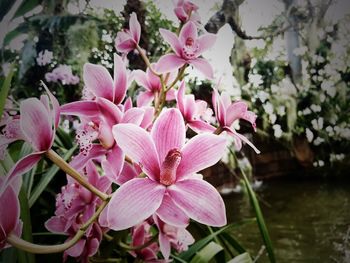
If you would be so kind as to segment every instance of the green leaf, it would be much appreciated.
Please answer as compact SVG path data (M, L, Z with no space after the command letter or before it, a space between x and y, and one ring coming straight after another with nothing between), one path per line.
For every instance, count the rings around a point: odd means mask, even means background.
M15 1L11 0L1 0L0 3L0 21L2 21L4 17L10 10L13 5L14 5Z
M3 46L9 45L11 41L18 36L25 33L29 31L29 28L27 23L22 23L13 30L7 33L5 37L3 42Z
M220 237L224 239L232 248L240 254L246 252L245 248L231 235L227 233L224 233L220 234Z
M194 244L186 251L180 254L179 256L182 260L189 261L192 256L198 251L201 249L208 243L218 235L232 228L238 227L244 224L248 223L255 222L255 219L246 219L248 220L243 220L242 222L226 225L228 226L223 227L215 232L202 239L198 241Z
M21 212L20 213L20 217L23 223L22 236L23 239L27 241L32 242L32 228L31 221L30 212L28 204L27 194L24 186L22 185L19 195L20 207ZM22 263L33 263L35 262L35 258L33 254L27 252L21 251L19 251L19 262Z
M269 257L271 263L275 263L276 262L273 248L272 244L264 218L258 201L254 191L253 190L250 184L248 179L245 174L243 170L240 168L243 177L243 181L247 190L247 192L255 212L259 229L268 253L268 257Z
M213 241L211 242L198 252L196 254L190 262L191 263L204 263L208 262L218 253L224 249L219 245Z
M15 13L13 18L18 18L16 17L22 16L31 11L40 4L40 1L38 0L26 0L24 1L23 1L21 5L20 5Z
M12 79L14 74L14 64L12 64L10 68L9 74L6 77L0 91L0 117L2 116L4 108L11 84Z
M249 254L247 253L243 253L245 254L242 254L234 258L227 262L228 263L253 263L253 262Z
M59 171L59 167L52 165L48 171L44 174L39 182L33 191L30 197L29 202L29 207L32 207L41 194L45 189L57 173ZM70 149L64 156L63 159L66 161L72 156L77 147L77 145L76 145Z

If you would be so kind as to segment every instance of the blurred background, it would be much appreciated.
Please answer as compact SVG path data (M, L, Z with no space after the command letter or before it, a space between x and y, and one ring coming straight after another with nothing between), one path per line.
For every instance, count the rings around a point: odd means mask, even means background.
M276 252L278 262L350 262L350 75L350 2L346 0L233 0L194 1L199 7L203 30L219 34L214 47L203 55L215 68L215 81L209 83L197 71L189 71L185 78L196 97L211 103L211 91L216 85L221 92L227 92L233 100L245 99L258 117L256 134L246 123L239 123L237 127L251 139L261 152L258 156L246 146L239 153L239 162L235 163L228 157L213 168L204 172L206 179L214 184L225 197L229 218L232 222L252 216L249 200L241 186L239 173L235 167L240 166L245 170L257 192ZM122 1L36 0L14 1L1 0L0 5L0 35L1 85L14 64L14 76L5 109L9 110L18 108L18 100L33 96L37 97L43 92L39 84L42 79L54 93L61 103L79 100L83 89L82 72L84 63L89 62L103 65L112 72L113 66L114 40L118 31L127 26L130 13L135 11L142 26L141 47L146 50L152 61L156 61L169 47L161 40L158 28L174 29L178 22L173 10L173 1L144 1L134 0ZM32 220L41 225L53 212L54 194L62 183L58 178L56 184L51 182L40 199L32 208ZM235 234L246 247L251 249L253 255L261 252L258 262L266 262L258 230L247 226L239 229ZM145 65L137 54L131 53L128 57L130 69L145 69ZM68 118L62 122L62 133L74 138L74 126ZM131 96L139 91L137 84L133 82L128 92ZM43 231L39 226L33 225L33 231ZM74 141L66 142L61 138L68 148ZM41 179L40 175L34 179L34 184ZM21 147L15 143L11 148L16 149Z

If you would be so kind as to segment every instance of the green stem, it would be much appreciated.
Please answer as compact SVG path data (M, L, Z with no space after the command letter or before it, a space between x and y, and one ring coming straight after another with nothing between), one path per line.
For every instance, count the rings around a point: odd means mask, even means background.
M138 44L136 47L136 48L142 58L147 66L151 71L153 74L159 77L162 75L158 73L154 71L148 58L142 49Z
M30 242L26 241L15 235L11 233L9 235L7 238L7 242L13 246L22 250L32 253L37 254L41 254L58 253L68 249L76 244L83 236L88 228L98 217L102 211L108 203L108 201L104 201L101 205L89 220L84 224L80 227L78 231L72 239L62 244L58 245L42 245L34 244Z
M72 167L61 157L54 151L51 149L44 154L59 167L73 178L81 185L96 195L104 201L108 199L109 197L108 195L102 192L92 185L78 172Z

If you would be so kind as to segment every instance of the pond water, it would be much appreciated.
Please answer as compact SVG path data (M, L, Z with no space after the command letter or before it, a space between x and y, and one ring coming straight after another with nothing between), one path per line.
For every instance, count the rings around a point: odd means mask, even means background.
M283 180L265 182L256 192L262 201L260 202L275 250L277 262L350 262L350 180L344 180L329 181L324 180ZM248 197L243 193L235 193L225 197L229 221L234 222L254 216ZM237 240L250 252L252 256L256 256L262 245L261 239L257 226L253 223L242 227L233 233ZM257 262L269 262L264 252Z

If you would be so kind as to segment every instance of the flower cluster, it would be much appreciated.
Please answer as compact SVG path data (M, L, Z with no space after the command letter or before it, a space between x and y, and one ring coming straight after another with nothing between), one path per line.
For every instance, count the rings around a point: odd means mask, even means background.
M169 261L171 250L182 252L195 241L187 229L191 219L207 226L223 227L227 222L224 201L217 190L202 178L201 171L216 164L225 154L228 143L226 134L232 137L239 150L243 141L259 152L257 148L244 136L235 130L234 125L240 120L246 121L255 129L256 116L243 101L232 102L229 96L214 89L212 95L212 112L207 102L196 99L193 94L186 94L186 84L183 78L187 68L192 66L209 78L213 79L213 67L200 55L214 45L216 36L200 30L197 26L196 6L188 1L178 1L174 11L181 21L179 35L165 29L160 29L160 33L173 50L151 64L140 44L141 28L135 13L131 13L129 27L116 35L115 46L119 54L114 54L114 64L113 77L104 66L86 63L83 70L84 90L82 100L60 105L50 92L39 100L35 98L22 101L18 125L24 136L13 135L18 139L26 140L33 146L34 152L17 162L6 178L1 189L1 199L15 194L13 184L44 155L67 173L67 184L56 197L56 214L45 223L48 231L68 235L64 255L75 257L78 261L87 262L88 258L96 254L104 235L108 235L109 231L130 230L129 238L131 249L130 255L148 262L159 260ZM60 113L81 119L76 134L76 140L81 150L68 164L55 153L52 148ZM19 221L18 215L14 213L12 226L1 221L1 228L6 231L1 237L1 242L16 245ZM127 71L126 55L135 49L147 64L146 72L141 70ZM70 67L61 66L46 76L48 81L60 81L64 84L72 83ZM135 99L128 96L128 90L133 80L141 87ZM215 113L214 122L208 122L208 112ZM16 119L10 119L11 124L16 125Z
M80 80L78 76L74 75L72 71L71 66L67 65L59 65L50 72L49 72L45 74L45 78L47 82L61 82L63 86L64 85L74 85L78 84Z

